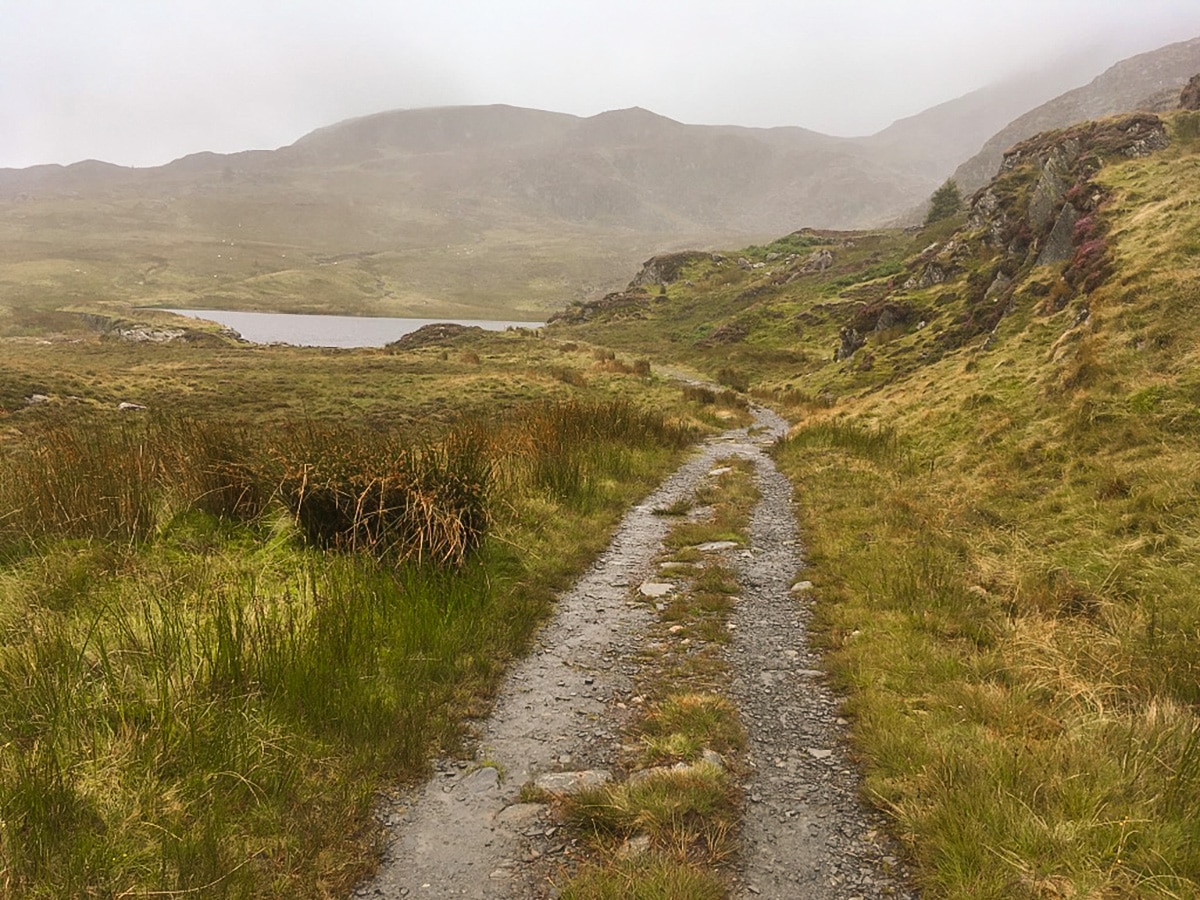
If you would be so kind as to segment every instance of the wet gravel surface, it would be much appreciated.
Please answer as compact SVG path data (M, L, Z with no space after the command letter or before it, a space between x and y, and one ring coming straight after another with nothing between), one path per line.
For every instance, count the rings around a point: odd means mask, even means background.
M734 675L733 692L750 739L747 762L753 773L743 786L747 803L743 834L743 860L735 897L791 898L911 898L902 867L876 816L869 813L859 798L859 778L846 753L846 720L839 718L839 700L826 685L819 661L806 642L811 596L801 572L802 554L791 505L792 487L766 454L754 455L760 500L751 514L751 547L732 558L743 589L731 621L736 626L729 656Z
M744 588L733 621L737 627L729 652L735 680L734 689L750 739L743 859L733 874L733 896L788 898L914 897L904 886L903 872L876 822L857 798L858 779L843 748L844 723L839 723L837 698L827 689L806 641L808 593L791 591L802 560L790 503L791 488L764 451L787 424L767 411L757 409L755 427L730 431L707 442L649 498L627 514L608 549L560 602L529 656L510 672L490 718L480 726L474 760L439 760L434 777L421 788L391 797L377 812L386 830L385 858L377 875L354 890L354 897L556 898L553 881L573 847L542 804L520 802L522 786L547 777L603 778L618 764L621 729L634 709L633 679L638 673L637 652L655 613L637 588L655 575L654 561L671 520L652 511L691 495L718 461L736 456L754 461L763 498L753 512L750 550L729 551Z

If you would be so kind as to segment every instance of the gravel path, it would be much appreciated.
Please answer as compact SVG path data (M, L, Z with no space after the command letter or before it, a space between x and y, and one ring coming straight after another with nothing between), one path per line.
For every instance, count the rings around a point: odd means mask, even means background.
M376 877L355 889L357 897L484 898L557 896L546 875L555 871L564 840L541 804L519 803L522 784L559 772L561 778L592 777L617 758L621 729L630 711L637 652L653 613L651 605L635 599L636 587L654 575L654 558L671 520L651 512L690 495L718 461L735 455L755 461L763 497L752 518L753 547L734 557L744 585L731 657L736 681L735 690L751 740L744 866L736 875L735 896L795 898L907 897L877 829L856 799L856 776L845 759L835 697L825 688L805 642L806 604L789 591L800 560L788 484L762 450L787 428L782 418L758 409L754 428L728 432L707 442L648 499L628 513L607 550L556 607L554 618L542 631L532 653L509 674L491 717L481 726L475 762L440 760L434 777L419 790L395 798L381 813L389 836L384 862Z
M751 547L734 558L742 589L732 620L736 627L731 648L733 692L750 739L748 761L754 773L744 786L747 805L743 835L743 866L735 896L774 898L833 898L912 897L877 819L867 812L858 795L859 778L846 754L845 720L838 718L838 700L825 683L818 659L806 642L810 597L805 582L794 581L803 563L791 505L792 487L767 455L754 455L761 500L753 510L750 527Z

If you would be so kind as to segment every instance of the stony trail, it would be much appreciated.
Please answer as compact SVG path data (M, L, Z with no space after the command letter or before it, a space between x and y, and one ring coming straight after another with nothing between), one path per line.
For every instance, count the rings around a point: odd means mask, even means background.
M742 600L734 615L735 637L729 649L736 698L750 737L742 866L734 873L733 896L779 898L911 897L878 827L857 798L857 776L846 758L836 699L825 686L805 638L806 596L789 591L801 563L789 485L763 450L786 430L786 422L768 411L755 408L755 425L713 438L622 521L610 546L558 605L530 655L510 671L490 718L480 726L474 762L441 760L431 781L381 811L388 834L384 861L377 875L354 890L357 897L541 898L558 896L547 876L555 871L565 840L541 804L520 803L521 788L528 782L602 777L618 754L621 728L630 715L637 654L654 613L637 588L655 575L654 562L671 521L652 512L691 495L720 460L737 456L754 462L762 498L751 517L752 546L730 558L742 582Z
M811 599L806 582L795 582L802 561L791 501L793 488L767 455L753 455L761 499L752 512L750 527L751 546L734 557L742 592L731 621L736 626L731 647L732 691L750 739L747 761L753 775L743 784L746 808L742 837L743 862L735 897L832 898L911 897L900 866L874 814L868 812L858 796L859 777L846 753L846 721L838 716L839 701L824 681L818 658L806 641Z

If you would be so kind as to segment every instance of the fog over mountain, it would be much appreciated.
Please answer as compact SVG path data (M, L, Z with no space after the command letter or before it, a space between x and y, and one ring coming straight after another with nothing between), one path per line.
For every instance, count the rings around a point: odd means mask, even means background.
M1021 140L1045 130L1135 109L1170 109L1177 106L1181 87L1194 75L1200 72L1200 38L1193 38L1118 62L1087 84L1067 92L1020 115L987 141L980 151L958 167L954 175L963 190L970 191L982 186L994 176L1006 149Z
M795 126L840 136L877 134L892 123L977 90L1044 71L1057 60L1088 61L1071 83L1047 79L1044 100L1087 81L1116 60L1200 33L1200 10L1192 0L1054 0L979 0L968 5L942 0L773 3L753 0L733 6L702 0L638 3L628 0L581 0L567 4L526 0L491 5L474 0L415 0L401 4L364 0L334 4L324 0L176 0L166 5L137 0L58 0L51 4L7 4L0 44L0 166L19 167L94 158L125 165L158 165L193 152L276 148L321 125L388 109L503 104L588 115L639 105L681 122L751 126Z
M673 248L745 246L803 228L864 228L915 220L933 190L957 168L966 188L975 185L974 170L995 169L1004 148L1039 129L1159 101L1200 68L1200 38L1138 55L1097 75L1108 56L1093 49L1061 57L902 119L866 137L842 137L794 126L696 125L639 104L582 116L504 103L451 105L374 112L315 128L274 150L189 153L165 165L135 168L97 161L0 169L0 311L51 302L78 306L99 303L376 314L532 317L615 288L648 255Z

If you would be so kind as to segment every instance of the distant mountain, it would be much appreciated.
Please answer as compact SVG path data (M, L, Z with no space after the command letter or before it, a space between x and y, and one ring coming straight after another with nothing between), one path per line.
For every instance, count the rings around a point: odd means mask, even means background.
M872 137L840 138L796 127L762 128L687 125L637 107L585 117L501 105L390 111L332 124L277 150L194 154L156 168L132 169L95 161L0 172L0 309L101 303L378 314L533 317L618 286L628 269L653 253L689 246L742 246L806 227L859 228L883 225L920 206L953 169L1016 113L1091 75L1099 66L1086 54L1035 75L984 89L897 122Z
M986 140L1019 115L1089 80L1111 62L1113 51L1105 46L1085 49L1032 72L981 88L912 116L900 119L882 131L862 140L864 144L892 159L895 164L904 164L941 182L962 162L980 149Z
M987 183L997 172L1005 150L1022 140L1044 131L1088 120L1141 109L1159 111L1176 105L1179 92L1191 76L1200 73L1200 37L1135 56L1115 64L1086 85L1067 92L1021 115L986 141L981 150L958 167L954 176L962 190L971 192Z

